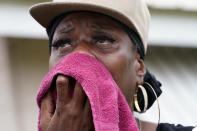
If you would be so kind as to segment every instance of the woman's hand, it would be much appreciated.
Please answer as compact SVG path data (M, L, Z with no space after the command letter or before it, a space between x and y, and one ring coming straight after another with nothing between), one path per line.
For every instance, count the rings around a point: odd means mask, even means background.
M54 103L53 104L52 92L48 92L44 98L42 99L41 106L41 114L40 127L42 131L92 131L94 130L94 126L93 121L91 110L90 103L86 95L81 86L77 81L74 84L68 83L72 81L66 76L59 75L57 78L56 82L57 94L57 98L56 109ZM74 87L74 91L73 95L70 95L71 91L70 90ZM72 87L69 86L74 86Z

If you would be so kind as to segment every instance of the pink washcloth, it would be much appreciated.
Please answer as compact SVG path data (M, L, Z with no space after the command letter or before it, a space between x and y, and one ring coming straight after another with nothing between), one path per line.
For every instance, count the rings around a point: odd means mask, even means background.
M41 100L50 87L54 77L58 74L62 74L73 77L80 83L84 90L90 101L95 129L97 131L139 131L134 118L126 101L119 88L113 79L111 75L107 69L99 61L92 57L86 54L78 53L73 53L66 56L46 75L41 84L41 86L37 95L37 103L40 109L41 104ZM39 131L41 131L39 125L40 121L38 124ZM40 113L39 115L39 122L40 120Z

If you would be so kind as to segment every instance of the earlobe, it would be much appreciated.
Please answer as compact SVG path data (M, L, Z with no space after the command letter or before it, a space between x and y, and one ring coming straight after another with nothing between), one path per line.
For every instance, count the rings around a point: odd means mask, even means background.
M136 66L136 70L137 80L138 84L142 84L143 82L144 77L146 73L146 67L145 69L144 61L141 59L139 54L136 54L136 64L137 62Z

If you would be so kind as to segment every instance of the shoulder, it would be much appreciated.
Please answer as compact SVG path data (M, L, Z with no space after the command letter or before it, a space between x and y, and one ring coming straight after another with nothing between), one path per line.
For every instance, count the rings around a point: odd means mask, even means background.
M145 121L141 121L141 131L197 131L197 128L196 128L192 126L183 126L179 124L177 125L166 123L160 123L158 126L158 124Z

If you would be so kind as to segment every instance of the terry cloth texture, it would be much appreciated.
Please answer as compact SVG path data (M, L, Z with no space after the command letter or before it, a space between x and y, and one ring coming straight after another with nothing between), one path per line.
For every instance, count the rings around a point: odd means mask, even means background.
M41 101L43 97L49 89L55 87L51 87L52 82L55 77L59 74L64 74L62 75L70 76L77 80L81 85L86 94L89 99L91 107L94 125L96 131L139 131L134 118L128 104L127 103L125 98L109 72L99 61L92 57L86 54L80 53L72 53L63 57L60 61L44 78L41 84L41 86L37 95L37 103L40 109L41 105ZM41 131L39 124L40 124L40 113L39 115L39 120L38 125L39 131Z

